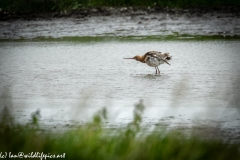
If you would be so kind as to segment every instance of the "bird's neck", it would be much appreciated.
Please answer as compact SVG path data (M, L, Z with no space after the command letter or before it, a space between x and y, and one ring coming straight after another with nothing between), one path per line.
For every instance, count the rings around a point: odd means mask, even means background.
M136 60L141 62L144 63L145 63L145 57L147 56L144 55L142 56L136 56Z

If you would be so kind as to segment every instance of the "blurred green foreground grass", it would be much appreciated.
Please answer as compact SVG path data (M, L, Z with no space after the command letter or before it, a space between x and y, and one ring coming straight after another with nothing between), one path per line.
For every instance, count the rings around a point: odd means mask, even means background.
M141 160L161 159L166 160L186 160L190 159L195 160L199 159L204 160L210 159L217 160L229 160L240 159L240 148L239 144L227 144L221 141L211 140L204 140L199 137L187 136L178 132L172 131L167 132L164 128L157 128L152 131L147 132L140 126L142 118L141 116L144 110L144 104L140 101L135 107L133 112L134 118L127 126L120 128L107 128L103 127L104 122L107 118L107 113L106 109L101 110L93 117L93 121L81 126L73 130L62 131L57 133L52 131L40 132L38 121L38 114L33 114L31 123L24 125L20 125L14 122L9 111L6 107L2 110L0 129L0 152L2 155L11 153L16 155L20 152L27 154L38 152L50 155L65 155L61 158L64 159L108 160L117 159L132 160L136 159ZM4 157L8 159L10 157Z

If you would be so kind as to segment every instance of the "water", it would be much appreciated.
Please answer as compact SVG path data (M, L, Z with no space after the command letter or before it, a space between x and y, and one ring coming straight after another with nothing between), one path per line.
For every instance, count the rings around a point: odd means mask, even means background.
M130 42L126 41L96 42L85 43L76 41L64 42L54 41L56 42L1 42L0 45L0 90L2 94L0 97L2 107L5 105L12 106L15 117L25 122L29 121L32 113L38 109L41 111L42 121L51 124L68 124L74 121L80 122L89 120L98 109L105 107L108 111L109 121L114 124L125 123L129 122L132 118L132 112L135 103L142 99L146 108L143 117L143 122L154 124L159 122L159 120L163 122L167 120L173 127L182 124L198 124L205 121L214 126L219 125L219 121L224 121L224 126L238 127L239 121L239 101L237 95L239 95L239 74L240 69L239 62L240 56L239 52L240 50L239 41L229 41L219 40L217 41L152 41ZM161 75L155 75L155 69L137 61L133 60L124 60L123 57L132 57L136 55L141 55L150 50L165 52L169 52L173 58L170 62L171 66L164 64L160 66Z

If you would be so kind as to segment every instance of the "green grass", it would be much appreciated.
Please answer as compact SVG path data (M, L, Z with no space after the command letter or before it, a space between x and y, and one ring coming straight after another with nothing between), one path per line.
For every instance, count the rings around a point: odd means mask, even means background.
M228 41L235 40L239 40L240 36L234 35L236 36L229 36L213 35L209 36L203 35L173 35L161 36L155 35L157 36L125 36L127 37L121 36L94 36L72 37L63 37L59 38L45 37L38 37L30 39L23 39L25 38L19 39L0 39L0 42L50 42L71 42L92 43L101 42L99 43L106 42L136 42L136 41L140 42L159 41L157 42L166 41L206 41L221 40Z
M64 131L60 132L48 131L41 132L41 127L38 123L38 111L32 115L32 122L25 125L20 125L14 122L7 108L3 109L1 116L0 133L0 153L7 154L9 157L9 153L16 154L22 151L26 155L37 152L49 155L62 155L66 159L107 160L121 160L150 160L155 159L172 160L186 160L190 159L195 160L209 160L207 159L220 160L230 159L232 160L240 158L239 144L227 144L221 141L211 140L206 141L198 137L191 136L187 136L181 133L173 131L167 131L163 128L157 128L152 131L146 131L144 128L140 127L142 118L141 116L145 107L141 100L135 107L133 112L134 118L127 126L113 129L104 127L104 122L107 118L107 110L105 109L100 110L93 118L92 122L77 127L77 129Z
M66 10L70 11L82 8L97 7L127 7L131 6L138 7L176 7L180 8L191 7L209 7L230 6L234 6L232 5L239 6L240 4L240 0L210 0L212 1L204 0L1 0L0 3L0 7L3 11L14 12L42 12L61 11Z

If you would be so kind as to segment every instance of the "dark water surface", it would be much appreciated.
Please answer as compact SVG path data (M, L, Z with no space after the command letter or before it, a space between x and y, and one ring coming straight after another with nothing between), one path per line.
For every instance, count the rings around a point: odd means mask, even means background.
M42 116L42 121L51 124L69 124L73 121L81 122L89 120L94 113L100 108L105 107L108 111L109 121L113 124L128 123L132 118L132 112L135 103L142 99L145 106L146 106L143 119L144 123L155 124L161 122L166 122L172 126L199 124L207 124L213 126L217 126L221 122L222 127L230 127L239 128L239 92L240 86L239 79L240 67L239 63L240 57L239 53L240 49L239 40L232 41L218 40L216 41L161 41L121 42L117 41L105 42L93 42L85 43L76 41L68 42L0 42L0 90L2 94L0 97L2 108L4 105L13 106L13 111L17 118L24 122L29 121L31 113L39 109ZM155 69L144 64L133 60L124 60L123 57L132 57L136 55L141 55L150 50L155 50L165 52L169 52L172 57L171 66L164 64L160 66L161 75L155 75Z

